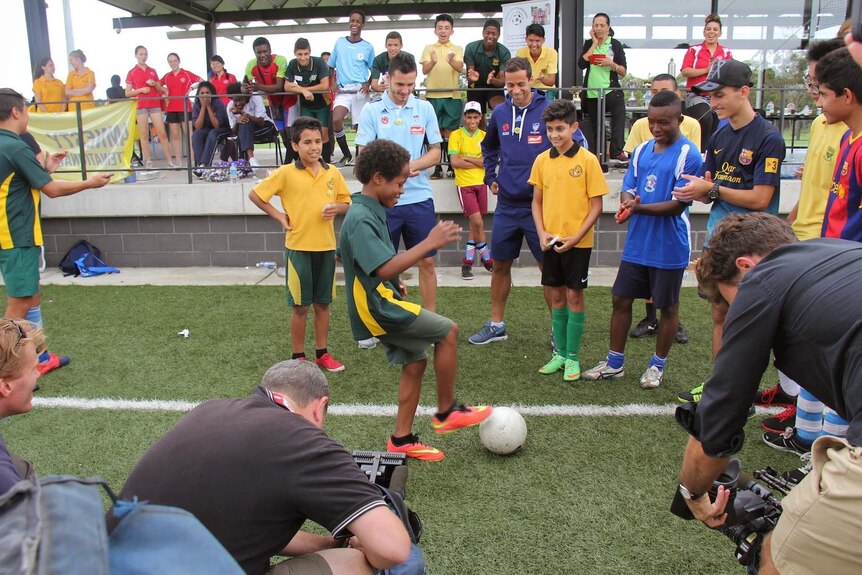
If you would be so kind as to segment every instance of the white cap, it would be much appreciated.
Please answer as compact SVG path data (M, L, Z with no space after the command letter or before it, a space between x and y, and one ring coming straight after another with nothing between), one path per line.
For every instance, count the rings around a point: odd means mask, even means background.
M470 111L476 112L480 114L482 113L481 107L479 103L475 101L468 101L465 105L464 110L464 114Z

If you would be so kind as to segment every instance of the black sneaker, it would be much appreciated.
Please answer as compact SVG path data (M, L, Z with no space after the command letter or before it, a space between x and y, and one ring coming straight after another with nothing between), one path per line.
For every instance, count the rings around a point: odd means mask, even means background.
M434 171L430 177L430 179L437 180L441 179L443 178L443 174L442 170L440 166L437 166Z
M353 165L353 156L344 156L337 162L332 165L337 168L342 168L347 167Z
M454 170L451 168L449 168L446 175L447 178L453 179L455 176Z
M797 408L794 404L783 411L774 416L765 419L761 421L760 426L766 431L774 433L782 433L788 428L794 427Z
M474 277L471 266L466 265L462 265L461 270L461 275L462 279L466 280L470 280L474 279Z
M795 406L797 397L788 395L777 383L774 387L767 389L758 391L754 403L758 405L767 406Z
M767 432L763 434L762 439L766 445L775 449L795 454L800 456L806 453L810 452L810 447L806 447L801 444L797 437L795 428L791 427L780 433Z
M631 330L630 335L633 338L641 338L655 335L658 323L657 319L644 318L639 322L635 328Z
M678 331L675 337L675 342L679 344L686 344L690 341L690 336L681 323L679 323L678 327Z

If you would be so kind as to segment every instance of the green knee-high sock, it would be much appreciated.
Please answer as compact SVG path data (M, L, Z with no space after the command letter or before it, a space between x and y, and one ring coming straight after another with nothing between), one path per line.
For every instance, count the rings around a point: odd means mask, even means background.
M585 312L576 312L568 310L567 315L567 345L566 350L568 359L578 360L580 348L584 331Z
M565 355L567 348L567 337L568 311L564 308L560 309L553 309L551 310L555 344L557 349L561 355Z

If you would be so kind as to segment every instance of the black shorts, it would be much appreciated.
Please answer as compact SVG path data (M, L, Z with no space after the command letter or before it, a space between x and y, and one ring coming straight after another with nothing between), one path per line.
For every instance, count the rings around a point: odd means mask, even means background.
M587 287L590 260L592 248L578 248L574 247L560 254L552 248L544 252L544 259L541 282L543 286L552 287L565 287L575 290L580 290Z
M166 123L183 123L184 119L184 112L166 112ZM190 122L192 118L191 113L188 113L187 119L186 121Z
M475 101L480 104L483 116L488 110L488 99L498 96L505 98L505 93L503 89L484 90L480 90L467 90L467 101Z
M685 269L663 269L622 261L619 267L617 276L612 289L612 295L627 299L648 299L652 298L655 308L661 309L673 306L679 303L681 284L684 275Z

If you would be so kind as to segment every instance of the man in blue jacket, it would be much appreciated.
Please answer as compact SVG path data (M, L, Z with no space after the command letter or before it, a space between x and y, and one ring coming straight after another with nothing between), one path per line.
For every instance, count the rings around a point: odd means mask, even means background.
M524 237L533 256L541 269L543 255L532 214L533 186L527 183L535 157L551 147L541 115L548 102L544 95L531 88L531 67L528 59L515 57L509 60L504 67L506 95L506 101L495 108L489 121L486 136L482 143L482 149L486 174L484 182L497 197L497 202L492 229L492 249L493 267L491 285L491 319L475 334L468 339L470 343L480 345L508 339L504 317L506 302L510 291L512 261L519 256Z

